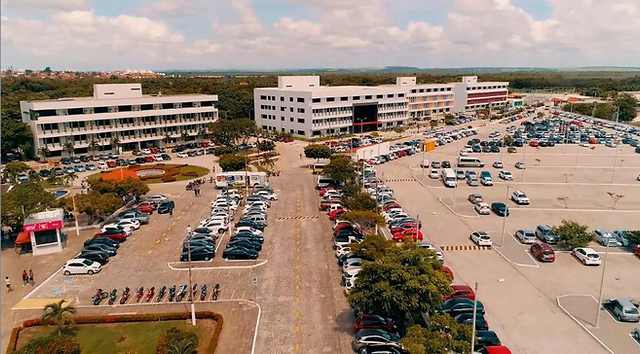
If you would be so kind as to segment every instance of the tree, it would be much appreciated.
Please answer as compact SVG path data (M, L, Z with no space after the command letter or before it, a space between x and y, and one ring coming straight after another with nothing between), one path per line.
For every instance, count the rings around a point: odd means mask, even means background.
M21 354L39 354L44 353L67 354L82 354L82 348L75 338L69 335L54 335L52 334L47 336L34 338L27 342L26 345L14 353Z
M340 219L349 221L355 224L359 225L363 232L363 233L367 234L375 231L376 225L382 227L385 225L384 218L378 213L374 211L360 210L350 210L350 211L341 215Z
M357 177L355 165L350 157L346 155L332 155L329 163L324 167L323 174L328 177L335 181L352 181Z
M450 113L446 113L444 116L445 125L446 124L448 124L452 122L455 118L455 116L454 115Z
M165 147L168 145L171 139L171 136L167 133L166 133L163 139L163 140Z
M214 150L214 155L219 156L236 153L234 152L238 151L233 147L229 146L216 146Z
M117 136L113 136L110 141L110 143L111 147L115 149L115 150L119 152L119 147L121 146L121 142L119 138Z
M30 170L29 166L23 162L18 161L14 161L6 165L4 169L4 173L6 178L11 181L14 182L16 181L18 175L24 172L26 172Z
M67 184L72 185L75 180L79 178L79 176L74 172L73 172L63 176L62 178L65 184Z
M122 197L114 193L100 193L93 190L85 194L80 194L75 197L76 208L79 213L85 214L93 220L104 220L111 215L124 204ZM71 198L65 198L63 201L65 209L69 211L73 210L73 202Z
M347 198L345 202L345 206L351 211L361 210L362 211L376 211L377 207L376 201L367 193L359 192Z
M239 119L220 119L209 125L209 130L214 140L225 146L234 146L240 141L246 143L249 138L257 133L257 128L252 120L244 118Z
M275 148L275 143L271 140L262 140L257 143L257 147L259 151L264 152L273 151Z
M200 142L206 137L207 133L208 132L204 129L200 129L197 134L197 138Z
M182 139L183 143L186 143L187 142L189 138L189 134L185 131L184 130L181 134L181 141Z
M432 121L431 119L429 123L430 127L432 127L433 128L438 126L438 121L434 119L432 119Z
M412 242L406 242L399 246L391 242L377 242L383 248L377 250L378 254L374 261L363 262L362 269L359 273L352 290L348 296L348 300L353 307L357 307L361 313L375 314L394 319L403 333L405 314L415 314L419 312L433 314L443 302L445 296L451 293L451 280L445 273L438 270L434 263L440 264L435 258L432 251L427 250ZM362 251L362 247L357 250Z
M149 188L147 184L137 179L129 178L122 180L107 180L100 178L91 180L88 183L91 190L101 194L114 193L120 198L129 195L138 197L149 192Z
M619 109L618 113L618 117L619 121L624 122L631 121L636 117L637 113L638 100L633 96L627 93L620 93L615 99L615 104Z
M48 325L57 325L57 332L60 337L62 329L63 328L75 322L74 317L76 313L76 308L70 305L64 306L65 301L64 299L59 301L56 303L50 303L45 306L44 311L42 318L42 322Z
M33 149L33 139L31 131L28 125L19 120L6 119L5 109L6 110L4 90L3 88L2 107L2 116L1 139L1 147L2 155L6 156L7 153L12 152L22 151L29 155L31 149ZM18 119L19 119L20 115L19 105L17 111ZM3 85L5 81L3 77Z
M197 349L199 341L197 334L191 331L181 330L173 326L159 337L156 349L156 354L171 354L178 353L182 354L193 353L193 351L188 351L187 348L192 348Z
M504 134L503 140L505 144L505 145L509 146L513 145L513 144L515 141L514 137L512 135L506 134L505 136Z
M220 157L219 162L220 167L222 168L223 172L232 171L238 171L246 169L246 164L245 157L235 154L228 154Z
M607 192L608 195L612 198L613 202L613 208L615 211L617 202L621 199L624 198L625 195L621 194L618 194L614 192Z
M50 154L50 150L45 146L43 146L38 149L38 154L41 158L42 163L43 162L47 160L46 159Z
M73 156L75 151L74 144L72 141L67 141L64 145L63 143L62 150L66 152L67 152L70 157Z
M586 247L593 239L593 234L588 231L588 226L580 224L574 221L568 220L562 220L561 225L555 226L552 227L552 232L558 236L558 245L565 249L572 249L578 247Z
M412 354L417 353L422 354L426 353L433 354L466 353L470 353L470 342L472 329L470 325L459 324L450 316L446 314L430 316L427 329L419 325L414 325L408 328L407 333L401 340L402 345Z
M304 149L304 153L307 158L313 158L318 160L321 159L326 159L331 157L331 149L329 146L322 144L308 144Z
M25 216L53 207L56 203L54 195L42 188L41 184L29 180L27 183L18 184L10 191L6 193L0 198L1 208L1 221L3 226L8 226L17 229L22 226Z

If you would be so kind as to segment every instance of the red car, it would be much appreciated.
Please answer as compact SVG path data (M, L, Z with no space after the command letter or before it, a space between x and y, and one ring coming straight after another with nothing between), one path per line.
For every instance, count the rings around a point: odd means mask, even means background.
M117 165L115 161L107 161L107 165L109 168L113 168L117 167Z
M423 235L421 231L415 232L415 227L414 229L408 230L404 230L400 232L393 234L393 235L392 239L397 242L404 242L406 237L412 237L414 242L415 241L422 240L424 239Z
M444 300L448 300L452 298L465 298L470 300L474 300L475 298L475 294L472 288L467 285L450 285L453 290L452 294L446 296Z
M334 236L338 234L340 230L348 227L352 227L355 230L359 232L361 231L356 227L353 225L349 223L342 223L338 225L337 225L335 229L334 230Z
M390 228L390 232L393 234L400 233L406 230L407 231L415 230L417 228L417 224L413 222L405 222L399 226Z
M325 193L330 190L335 190L335 188L330 186L331 187L328 187L324 188L319 191L319 196L324 196Z
M333 221L339 217L341 215L347 211L343 209L335 209L337 210L333 210L329 215L329 219Z
M589 138L588 141L589 144L599 144L598 140L594 138Z
M385 205L383 211L388 211L389 209L396 208L402 208L400 204L393 202L394 203L389 203Z
M359 314L354 320L354 328L356 333L364 329L380 329L385 330L389 332L396 332L397 328L393 321L376 315L369 315Z
M150 203L146 202L145 202L137 205L136 208L138 210L141 212L151 214L153 213L153 207Z
M289 137L288 137L284 139L285 144L286 143L290 143L294 141L294 139Z
M400 150L399 153L402 157L408 156L408 153L406 151L402 150Z
M206 141L202 141L204 142L201 142L201 147L209 147L210 145L210 143Z
M160 150L156 147L151 147L153 148L150 148L151 153L153 154L157 154L159 151Z
M640 257L640 245L637 245L635 248L635 254Z
M96 233L93 238L97 238L104 237L119 241L123 241L126 240L126 234L123 232L117 232L113 231L115 232L110 232Z
M529 146L532 147L539 147L539 143L535 140L531 140L533 141L530 141Z
M451 277L451 281L452 280L454 279L454 275L450 268L446 266L442 266L442 271ZM434 264L436 264L435 262Z
M155 161L154 157L150 156L146 156L145 158L145 162L153 162Z
M487 346L479 350L478 353L483 354L512 354L508 347L499 345L501 346Z

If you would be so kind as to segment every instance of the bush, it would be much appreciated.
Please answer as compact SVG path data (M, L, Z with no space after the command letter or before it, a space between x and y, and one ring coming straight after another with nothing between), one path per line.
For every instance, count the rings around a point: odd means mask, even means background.
M219 146L214 149L214 155L216 156L220 156L230 154L232 154L236 152L236 150L234 147L226 146Z
M229 155L224 155L220 157L219 162L220 167L222 168L223 172L232 171L238 171L243 170L246 166L245 162L245 158L236 154L227 154Z
M165 183L169 182L173 182L177 180L176 177L172 176L163 176L162 178L162 182Z
M82 350L78 342L72 336L64 335L60 336L52 334L48 336L36 338L29 341L23 348L16 352L22 354L39 354L43 353L60 354L81 354Z
M196 349L199 341L197 336L194 332L181 330L175 327L172 327L160 336L156 349L156 354L168 354L173 352L171 348L177 345L183 346L191 343Z
M198 177L198 174L194 171L185 171L187 172L183 172L179 173L183 176L192 177Z
M578 247L586 247L594 238L594 234L588 231L588 226L580 224L574 221L568 220L562 220L561 225L552 227L552 232L558 236L558 245L565 249L572 249Z

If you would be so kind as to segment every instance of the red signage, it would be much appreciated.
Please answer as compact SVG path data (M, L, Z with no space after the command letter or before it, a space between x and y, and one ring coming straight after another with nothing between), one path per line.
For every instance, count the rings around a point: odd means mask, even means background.
M25 232L33 232L49 230L62 228L63 224L61 219L57 221L52 221L34 224L32 224L24 225L23 228Z

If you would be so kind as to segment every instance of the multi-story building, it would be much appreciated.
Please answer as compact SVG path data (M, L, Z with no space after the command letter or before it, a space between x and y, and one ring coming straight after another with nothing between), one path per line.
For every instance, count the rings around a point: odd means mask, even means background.
M478 76L464 76L461 82L453 83L454 99L453 112L459 112L472 111L474 110L492 108L503 108L507 106L508 86L509 82L478 82Z
M256 125L263 129L271 131L288 132L298 136L315 137L333 134L370 131L404 125L408 118L408 106L406 88L399 86L340 86L336 87L320 86L320 76L279 76L277 88L255 88L254 93L254 104Z
M469 77L463 78L463 83L433 84L417 84L415 77L397 77L395 85L365 86L320 86L320 76L280 76L278 80L278 87L270 88L255 88L254 93L254 107L256 124L260 128L271 131L286 132L305 137L315 137L343 133L355 133L371 131L404 125L410 119L420 120L452 112L461 112L483 108L490 104L493 108L505 104L508 83L477 83L477 76L473 82ZM456 109L461 103L462 109Z
M218 99L217 95L161 95L143 95L141 84L96 84L93 97L63 98L52 100L20 101L22 120L30 126L34 139L34 147L36 151L43 147L48 148L52 157L70 153L69 145L74 147L74 154L84 154L99 151L112 151L119 147L125 150L136 149L153 146L162 146L180 141L192 140L206 132L208 125L218 119L218 111L214 104Z

